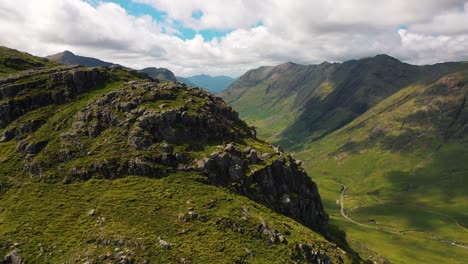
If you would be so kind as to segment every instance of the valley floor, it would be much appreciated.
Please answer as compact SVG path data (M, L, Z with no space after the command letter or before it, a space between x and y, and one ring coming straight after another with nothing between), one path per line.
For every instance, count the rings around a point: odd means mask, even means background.
M468 255L467 239L468 235L468 229L455 219L450 216L431 211L406 203L388 205L370 197L363 197L355 193L347 193L357 186L352 184L344 185L336 181L321 177L316 177L315 180L321 188L321 195L331 219L331 224L336 225L346 232L348 241L355 250L359 251L362 257L381 262L371 255L376 252L391 263L464 263ZM417 221L429 223L426 225L418 225ZM402 218L402 212L408 216Z

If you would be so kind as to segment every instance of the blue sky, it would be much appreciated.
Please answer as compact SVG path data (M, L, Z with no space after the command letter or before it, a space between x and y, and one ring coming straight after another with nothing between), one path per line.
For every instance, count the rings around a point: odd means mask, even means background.
M123 8L130 14L134 16L150 15L154 20L160 23L166 23L170 22L170 24L174 29L178 31L175 35L183 40L193 39L197 33L201 35L206 41L210 41L214 38L219 38L225 36L234 30L230 29L226 30L206 29L197 31L191 28L185 27L181 21L177 20L168 21L168 15L165 11L159 10L155 8L150 5L144 3L140 3L129 0L105 0L102 2L111 2L115 3L119 5ZM195 19L199 19L203 16L203 12L199 10L192 11L192 17ZM95 5L96 5L96 2L91 2Z

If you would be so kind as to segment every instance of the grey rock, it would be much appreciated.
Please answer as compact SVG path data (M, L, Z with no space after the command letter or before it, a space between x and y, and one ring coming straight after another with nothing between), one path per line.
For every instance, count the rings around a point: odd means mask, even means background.
M251 164L257 164L258 160L257 151L255 149L251 149L250 153L247 156L247 157L249 160Z
M96 213L96 209L90 209L92 210L88 211L88 216L94 216Z
M170 243L164 240L160 237L158 237L157 240L161 249L170 250L173 245Z
M14 250L6 255L5 255L3 263L8 264L25 264L25 263L21 258L19 255L19 251L16 249Z
M264 160L271 158L273 156L269 153L264 153L261 155L261 159Z

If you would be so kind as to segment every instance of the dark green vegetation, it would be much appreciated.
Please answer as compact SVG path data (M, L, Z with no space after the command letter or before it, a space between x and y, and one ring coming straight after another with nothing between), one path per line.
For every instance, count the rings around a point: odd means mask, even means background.
M202 75L197 75L185 78L183 77L177 77L177 80L190 86L197 86L213 93L213 94L217 94L223 91L236 80L232 78L227 76L211 76L204 74L200 74Z
M150 77L162 80L171 81L177 81L175 75L169 70L165 68L161 68L149 67L150 68L145 68L141 70L143 72L149 75Z
M101 263L258 263L282 262L287 263L349 263L360 259L352 251L346 252L324 238L337 236L340 232L328 227L328 218L323 209L316 185L292 157L256 138L254 131L238 118L237 114L219 98L196 88L187 87L178 83L155 80L117 66L102 68L88 68L81 66L65 66L2 47L0 55L2 71L0 83L0 254L7 263L23 260L29 263L94 262Z
M402 63L395 59L384 55L374 57L337 64L323 63L319 65L306 66L288 63L275 67L264 67L248 72L222 94L226 101L232 104L242 117L257 126L259 134L295 152L295 157L305 161L304 166L319 184L324 204L330 214L332 223L345 230L352 246L363 253L370 249L397 263L463 263L468 257L467 243L468 223L467 207L468 203L468 104L468 63L447 63L428 66L415 66ZM345 198L345 213L360 225L344 219L336 202L340 197L341 183L348 186Z

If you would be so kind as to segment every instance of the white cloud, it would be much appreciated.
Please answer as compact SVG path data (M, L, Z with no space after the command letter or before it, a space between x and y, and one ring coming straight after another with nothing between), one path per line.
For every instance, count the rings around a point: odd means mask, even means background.
M430 0L418 1L396 0L391 1L361 0L330 0L326 1L310 0L266 0L262 1L236 0L229 1L213 0L196 1L188 0L133 0L137 2L146 3L166 12L168 21L156 22L149 16L133 16L116 4L97 1L65 0L0 0L0 44L44 56L68 49L80 55L91 56L137 68L151 66L166 67L183 76L201 73L239 75L249 69L263 65L273 65L288 61L307 64L325 61L340 61L383 53L392 55L411 63L433 63L443 61L468 60L468 2L457 0ZM178 29L168 26L177 20L185 26L198 30L210 29L233 30L225 36L208 41L198 34L193 39L183 40L171 34ZM191 16L195 12L203 12L201 18L196 19ZM261 20L263 25L254 27Z

